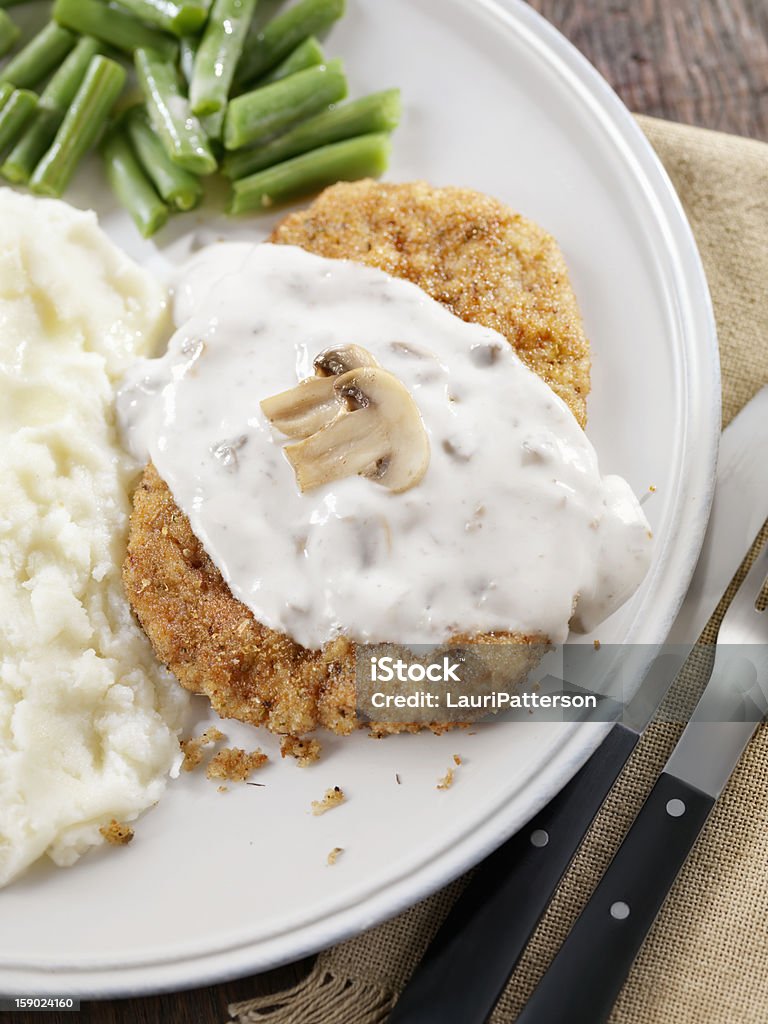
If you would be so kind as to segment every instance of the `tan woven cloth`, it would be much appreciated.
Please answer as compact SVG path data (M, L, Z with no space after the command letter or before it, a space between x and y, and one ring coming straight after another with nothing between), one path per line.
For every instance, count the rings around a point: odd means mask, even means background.
M763 1024L768 1021L768 727L763 726L755 737L675 886L637 960L612 1015L611 1024ZM640 123L663 161L683 201L702 252L718 319L723 377L723 420L725 425L768 378L768 146L761 143L644 118ZM259 997L230 1009L239 1022L261 1021L270 1024L384 1024L391 1005L462 886L461 880L384 925L322 954L307 980L280 997ZM493 1015L493 1024L511 1023L600 876L648 792L680 729L675 725L660 725L650 728L595 823ZM254 980L254 993L267 990L268 977Z

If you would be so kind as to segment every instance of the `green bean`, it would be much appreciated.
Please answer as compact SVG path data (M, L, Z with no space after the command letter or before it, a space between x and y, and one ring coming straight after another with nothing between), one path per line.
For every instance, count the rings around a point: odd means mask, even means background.
M9 181L16 184L27 184L41 158L49 148L63 119L63 114L38 107L31 124L27 126L0 167L0 174Z
M53 9L53 16L58 23L83 35L93 36L130 55L139 47L152 48L169 60L176 59L178 45L172 38L154 28L143 24L127 12L97 0L56 0Z
M64 61L53 75L40 96L40 106L48 109L65 111L74 99L92 59L100 52L100 43L95 39L87 36L80 39Z
M339 181L349 181L381 174L386 168L390 148L389 137L382 133L361 136L323 147L234 182L229 212L237 215L249 211L265 211L274 205L302 197Z
M226 106L236 67L241 55L256 5L256 0L214 0L210 16L196 54L192 81L190 87L190 100L193 113L203 115L216 113Z
M158 26L162 29L178 36L197 33L205 24L210 6L210 0L117 0L119 6L125 8L142 20Z
M194 175L180 167L171 160L156 133L151 129L145 110L136 106L127 116L128 133L135 153L144 170L162 199L183 211L190 210L199 204L203 195L203 190L200 180Z
M0 75L0 81L10 82L18 88L32 88L48 75L63 59L75 44L76 38L72 33L50 22L7 64Z
M0 83L0 112L14 91L13 86L9 83Z
M204 131L198 120L191 112L189 101L182 94L176 69L172 63L164 60L153 51L140 48L134 53L138 79L146 100L150 120L170 158L180 166L190 172L203 175L212 173L216 168L216 162Z
M118 199L127 209L143 237L148 238L163 226L168 220L169 210L159 197L141 167L129 143L121 134L113 130L107 134L101 147L101 151L108 179L113 190Z
M181 38L180 42L179 57L179 68L188 87L191 82L193 74L195 57L198 40L196 37L186 36Z
M30 181L32 190L41 194L57 197L62 195L74 174L81 159L95 142L125 84L126 72L119 64L98 54L91 61L81 85L70 106L51 146L36 168Z
M301 43L267 74L254 83L254 87L258 87L278 81L302 70L325 63L325 58L321 45L314 36L310 36Z
M40 97L39 105L32 122L19 139L0 169L0 173L11 182L27 184L37 164L51 145L63 120L67 109L72 102L81 84L91 60L99 51L99 43L91 37L84 37L78 43L52 77Z
M243 86L269 71L284 58L308 35L319 35L329 28L331 24L343 15L345 8L345 0L301 0L297 4L270 21L247 41L235 75L237 84Z
M319 147L361 135L394 130L399 122L401 111L400 92L397 88L377 93L334 107L300 123L286 133L263 145L227 154L222 165L222 174L231 179L238 179Z
M214 113L207 115L201 118L201 123L209 140L216 140L216 142L220 142L223 133L226 111L226 107Z
M33 114L37 106L38 97L35 93L25 90L15 90L5 102L0 112L0 153L14 144L26 124Z
M340 61L332 61L327 64L307 69L275 83L261 87L232 100L227 109L224 133L224 144L227 149L235 149L262 142L288 129L298 122L317 113L346 96L347 84Z
M21 30L3 10L0 10L0 56L3 56L13 49L21 34Z

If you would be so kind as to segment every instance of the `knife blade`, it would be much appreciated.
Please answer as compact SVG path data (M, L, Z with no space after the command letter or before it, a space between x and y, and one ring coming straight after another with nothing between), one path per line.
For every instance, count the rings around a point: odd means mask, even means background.
M768 677L768 612L757 610L756 600L768 576L768 546L766 542L730 605L721 627L712 675L678 743L605 873L517 1020L519 1024L602 1024L607 1020L634 959L717 800L765 712L764 690Z
M388 1024L482 1024L490 1014L533 931L602 804L675 677L679 661L666 667L662 658L629 705L624 719L632 725L615 724L593 755L561 792L522 829L483 862L439 929L396 1004ZM694 645L740 563L749 544L768 514L768 390L766 386L755 396L723 432L712 509L702 549L689 589L670 634L670 641L682 655Z

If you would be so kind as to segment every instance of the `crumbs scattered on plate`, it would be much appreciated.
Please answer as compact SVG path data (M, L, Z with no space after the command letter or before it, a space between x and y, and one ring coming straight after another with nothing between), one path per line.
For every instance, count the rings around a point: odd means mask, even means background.
M284 736L280 743L280 751L283 758L290 756L295 758L299 767L305 767L315 762L319 759L321 751L321 744L315 739L302 739L292 736Z
M330 867L335 864L339 856L344 852L343 848L336 847L329 852L327 859L327 863Z
M121 846L128 845L134 837L134 831L129 825L119 822L113 818L109 825L100 827L99 831L108 844L116 846Z
M213 744L225 738L223 733L215 727L211 726L200 737L191 737L186 740L181 740L180 745L184 758L181 766L183 770L189 772L195 769L202 761L204 748Z
M323 814L344 802L346 798L342 790L338 785L331 788L327 789L322 799L318 801L312 801L311 805L313 815L319 816Z
M211 780L219 780L235 782L244 781L256 770L266 764L269 759L259 748L249 753L242 748L223 748L212 756L206 767L206 777ZM205 730L200 736L182 740L180 745L184 755L182 767L185 771L192 771L202 763L205 749L227 738L218 728L212 726ZM228 791L228 786L218 785L217 792L224 793Z
M438 782L436 788L439 790L447 790L453 786L455 775L455 767L449 767L446 773ZM458 754L454 754L453 759L454 765L458 767L462 765L462 759Z
M245 781L253 772L267 763L269 757L258 748L249 753L240 748L224 748L216 753L207 766L206 775L207 779L221 779L229 781Z

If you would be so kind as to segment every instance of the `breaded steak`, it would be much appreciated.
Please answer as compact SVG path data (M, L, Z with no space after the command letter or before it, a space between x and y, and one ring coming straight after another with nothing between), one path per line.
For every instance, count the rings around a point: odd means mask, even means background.
M589 350L563 259L554 240L541 229L484 195L458 188L434 189L422 183L394 185L366 181L330 187L305 211L290 215L274 230L272 242L298 245L321 256L351 259L411 280L463 319L494 328L506 336L523 360L564 399L583 426L589 385ZM265 726L277 733L299 736L321 726L344 734L357 727L355 704L355 645L343 636L319 650L309 650L258 622L248 608L234 598L154 467L149 465L135 494L128 549L123 576L128 597L157 654L187 689L207 695L219 715ZM542 637L497 633L450 638L454 643L519 644L520 676L524 677L540 655ZM381 733L419 727L378 727Z
M296 245L323 257L348 259L384 270L391 275L412 281L462 319L495 329L510 341L520 358L566 402L583 428L586 422L586 401L590 388L590 356L578 306L570 284L565 261L555 240L543 230L491 197L465 188L434 188L425 183L389 184L369 180L330 187L306 210L289 215L274 231L271 242Z

